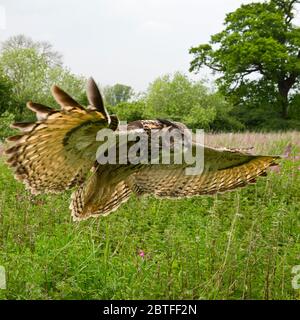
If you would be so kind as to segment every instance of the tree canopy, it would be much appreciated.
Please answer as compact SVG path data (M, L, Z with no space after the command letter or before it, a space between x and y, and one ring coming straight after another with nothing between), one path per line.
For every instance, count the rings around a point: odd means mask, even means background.
M108 105L113 106L114 106L122 102L128 102L132 97L134 93L132 88L129 86L122 84L116 84L112 86L108 86L104 87L104 93L105 101Z
M191 65L190 70L198 72L204 65L218 75L217 83L221 92L227 96L233 104L241 108L258 107L283 119L289 119L293 113L292 109L296 105L292 103L299 96L300 84L300 28L294 24L295 16L295 7L300 1L296 0L270 0L262 3L252 3L242 6L232 13L227 14L224 24L225 29L211 37L210 42L190 49L190 53L194 55Z
M231 116L231 106L226 102L221 94L212 91L201 81L192 81L184 74L177 72L173 75L166 75L157 79L149 86L147 94L147 110L153 110L154 115L184 122L189 127L194 129L221 130L218 123L220 119L223 125L222 130L234 130L242 128L242 124Z
M149 86L147 91L144 96L135 101L117 104L111 111L116 113L121 119L130 121L140 119L150 119L163 118L183 122L190 128L195 129L226 130L234 130L243 128L242 124L230 114L231 110L230 106L219 93L212 92L200 81L192 81L184 74L178 72L165 75L154 80Z
M13 85L12 83L0 68L0 115L11 108L13 103Z
M53 49L53 45L51 43L44 41L33 41L30 37L20 34L21 35L16 35L9 38L1 43L1 49L4 51L11 51L17 49L29 49L27 48L35 49L36 52L43 56L49 65L54 66L62 66L62 55L58 52Z
M50 93L50 89L53 84L58 84L82 103L86 103L85 92L85 79L72 74L68 69L63 66L60 60L61 56L56 51L52 51L52 45L45 42L34 42L29 38L22 36L14 36L3 43L1 47L0 56L0 88L5 94L1 95L0 102L0 114L6 111L12 112L17 120L26 119L35 116L25 108L26 102L31 100L48 105L56 105L56 104Z

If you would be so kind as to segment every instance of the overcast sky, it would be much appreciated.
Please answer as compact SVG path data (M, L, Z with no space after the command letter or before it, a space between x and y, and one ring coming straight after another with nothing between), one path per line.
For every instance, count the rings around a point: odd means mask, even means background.
M30 37L34 40L46 40L53 44L55 49L63 54L64 64L70 68L74 73L86 76L92 75L101 85L120 83L131 85L135 90L144 90L150 82L160 75L178 70L187 73L191 57L188 52L190 47L208 41L211 35L221 30L225 14L234 10L244 3L255 2L250 0L80 0L0 0L0 20L5 10L6 23L0 22L0 40L6 39L10 36L22 33ZM205 76L204 72L198 78Z

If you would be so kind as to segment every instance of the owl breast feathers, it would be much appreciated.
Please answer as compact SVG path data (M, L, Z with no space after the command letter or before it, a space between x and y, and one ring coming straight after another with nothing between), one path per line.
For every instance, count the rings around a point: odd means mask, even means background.
M128 158L130 148L137 154L141 151L134 148L134 141L125 141L127 151L125 155L121 151L121 136L138 134L146 136L146 147L144 151L149 151L154 147L153 134L177 131L182 137L186 128L183 124L162 119L152 120L141 120L132 122L127 125L119 125L118 118L114 115L109 115L104 106L102 97L94 80L89 78L87 88L87 94L90 105L84 108L57 86L52 86L52 94L61 107L58 111L40 104L28 102L27 107L36 113L37 121L32 123L16 123L11 126L20 130L21 134L7 138L9 145L6 151L8 158L7 162L14 170L16 179L23 181L28 189L34 194L52 192L56 193L72 188L78 188L72 193L70 208L74 220L81 220L102 215L106 215L115 210L123 203L127 201L132 193L139 195L153 195L160 198L180 198L211 194L227 191L253 183L258 176L265 175L268 167L276 164L276 156L254 155L236 150L217 149L198 144L194 140L190 140L190 146L193 152L198 148L202 149L203 163L202 171L197 174L190 175L186 173L188 165L185 161L178 163L174 161L175 148L171 141L171 152L174 156L167 165L161 161L163 148L160 142L156 145L156 163L151 163L151 151L146 156L146 161L132 163L121 161L113 163L99 163L97 156L104 156L105 152L117 149L115 153L117 159ZM101 129L108 130L114 134L116 145L111 145L99 155L99 147L104 144L96 138Z

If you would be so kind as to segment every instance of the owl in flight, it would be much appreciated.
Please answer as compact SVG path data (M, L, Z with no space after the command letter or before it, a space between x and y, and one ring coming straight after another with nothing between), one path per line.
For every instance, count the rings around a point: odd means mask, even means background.
M11 126L20 130L21 134L7 138L10 146L5 150L8 157L7 163L15 170L15 178L24 182L26 186L33 194L53 192L57 193L72 188L78 188L72 193L70 208L74 220L81 220L102 215L106 215L115 210L134 193L139 196L150 195L160 198L180 198L212 194L234 189L256 181L256 177L266 174L267 168L276 164L277 156L268 156L254 155L236 150L211 148L202 145L204 158L203 169L198 175L187 175L185 171L187 166L185 162L178 164L174 162L169 164L155 163L108 163L100 164L96 159L97 150L101 144L96 138L98 132L102 129L111 129L116 136L121 136L126 128L127 133L141 132L150 137L150 131L168 131L177 130L181 132L186 128L183 124L161 119L135 121L121 126L116 115L109 115L103 103L103 99L94 80L90 78L87 85L87 95L90 106L84 108L65 92L57 86L52 86L52 93L57 103L62 107L59 111L37 103L28 102L27 107L36 113L37 121L30 123L16 123ZM192 140L192 150L196 147L198 143Z

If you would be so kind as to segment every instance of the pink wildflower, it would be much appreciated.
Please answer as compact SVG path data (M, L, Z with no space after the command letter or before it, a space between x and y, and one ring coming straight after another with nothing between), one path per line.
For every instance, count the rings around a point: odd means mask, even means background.
M139 256L143 258L145 257L145 252L143 250L139 250Z

